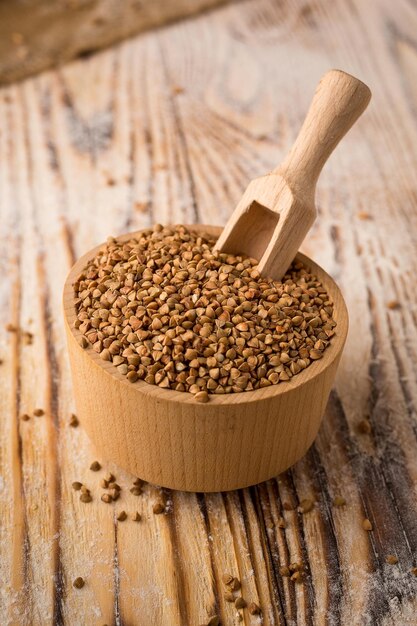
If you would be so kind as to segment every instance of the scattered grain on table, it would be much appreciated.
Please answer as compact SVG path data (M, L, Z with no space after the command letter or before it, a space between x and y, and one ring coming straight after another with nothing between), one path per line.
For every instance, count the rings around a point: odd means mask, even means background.
M364 530L368 531L372 531L373 530L373 526L371 522L368 518L365 518L362 522L362 526Z
M228 573L224 573L222 576L222 583L223 581L224 585L229 586L232 582L234 577L232 575Z
M255 602L251 602L248 606L248 610L249 614L254 615L258 615L261 613L261 609L260 608Z
M291 564L290 562L289 568L290 572L300 571L303 570L303 564L300 562L292 562Z
M153 506L153 513L157 515L162 514L165 512L165 504L162 502L155 502Z
M235 605L236 609L241 609L245 608L247 603L246 602L242 596L238 596L235 601Z
M28 331L24 331L23 334L23 338L26 345L32 345L33 343L34 336L32 332Z
M290 580L294 582L301 582L303 577L303 573L302 572L297 570L290 576Z
M386 556L386 562L391 565L394 565L398 563L398 558L394 555L390 555L392 554Z
M365 211L360 211L356 214L359 219L364 221L368 220L372 220L373 218L371 214Z
M79 421L76 415L74 414L72 414L70 418L69 425L74 428L78 426L79 425Z
M229 584L227 585L230 590L233 591L237 591L241 588L241 584L238 578L237 577L233 577Z
M80 589L84 587L85 583L84 579L81 577L77 577L73 582L73 586L78 589Z
M90 491L83 485L81 488L81 490L80 501L84 503L89 503L92 501L92 497Z
M117 501L119 499L120 495L120 490L116 489L113 489L109 491L109 495L110 495L113 501Z
M362 434L371 434L372 432L372 427L370 422L369 419L362 419L358 424L357 429L358 427L358 432Z

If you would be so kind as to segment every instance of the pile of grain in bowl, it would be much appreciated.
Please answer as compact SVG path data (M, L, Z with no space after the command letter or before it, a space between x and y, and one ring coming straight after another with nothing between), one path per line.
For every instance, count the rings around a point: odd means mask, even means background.
M121 375L134 384L139 379L162 388L192 393L198 401L207 402L210 394L240 393L288 381L321 357L334 333L333 306L328 294L319 280L300 262L294 262L281 282L261 277L255 259L213 251L217 237L209 234L196 232L184 226L166 227L157 224L152 230L146 230L128 240L109 238L106 246L89 262L74 284L75 305L77 316L75 323L81 334L80 343L84 348L91 347L106 361L111 361Z

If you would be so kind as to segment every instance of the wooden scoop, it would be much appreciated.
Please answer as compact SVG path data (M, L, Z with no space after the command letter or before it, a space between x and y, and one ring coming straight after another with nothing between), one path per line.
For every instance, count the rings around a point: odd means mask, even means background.
M260 274L279 280L286 272L317 215L315 204L315 190L318 177L326 161L339 142L366 108L371 98L371 93L368 87L358 79L340 70L331 70L324 75L319 83L303 125L293 146L283 163L269 174L251 181L214 247L218 250L235 254L243 253L258 260Z

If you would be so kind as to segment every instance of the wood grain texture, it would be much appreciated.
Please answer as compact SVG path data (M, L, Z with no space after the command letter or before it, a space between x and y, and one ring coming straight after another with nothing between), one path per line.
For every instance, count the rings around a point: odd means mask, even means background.
M261 605L264 625L348 625L407 626L417 624L417 579L410 570L417 565L417 296L415 291L417 128L417 8L407 0L305 2L250 0L139 38L0 92L0 308L1 312L0 369L0 620L1 624L136 625L186 626L207 623L209 615L218 614L226 626L238 624L234 607L223 599L222 573L240 576L244 597ZM318 218L303 248L339 282L348 305L351 330L319 435L309 453L291 470L256 487L225 494L168 493L149 484L139 498L129 493L132 477L110 465L124 491L114 508L99 501L99 475L87 469L96 456L82 427L71 428L68 421L74 408L61 307L62 284L74 259L110 235L145 227L153 222L224 223L249 180L276 166L294 140L317 80L330 67L340 67L364 80L373 89L373 102L324 169L318 189ZM295 584L280 574L280 566L302 560L305 570L303 582ZM84 481L93 493L93 503L83 504L70 486L73 480ZM5 327L8 322L35 333L32 345ZM115 511L141 512L142 523L116 521ZM317 500L309 514L296 511L299 501L313 497ZM153 515L153 503L164 496L170 513ZM372 426L369 435L358 432L358 423L366 417ZM262 622L244 610L242 623L252 626ZM84 576L87 585L79 591L71 586L76 576ZM374 524L372 533L361 529L364 516ZM344 508L332 505L337 494L347 498ZM384 562L389 553L399 557L397 566ZM44 417L32 417L36 406L45 409ZM25 411L31 415L29 422L18 419ZM398 300L400 307L388 308L387 302Z

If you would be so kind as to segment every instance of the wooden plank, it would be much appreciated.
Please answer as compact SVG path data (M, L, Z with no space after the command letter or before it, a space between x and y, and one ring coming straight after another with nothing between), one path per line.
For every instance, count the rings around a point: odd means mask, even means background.
M22 4L13 2L2 2L0 9L0 84L8 84L60 64L78 56L88 55L123 39L176 20L194 15L222 4L226 0L178 0L171 2L148 0L121 2L117 0L57 0L51 3L40 0L32 0Z
M251 0L137 38L105 52L0 91L0 236L1 242L0 323L0 580L0 622L6 624L148 624L177 626L205 623L216 613L225 625L238 623L235 608L224 599L223 573L240 577L244 598L262 606L262 619L243 610L243 623L277 625L417 624L417 579L410 570L417 565L417 428L417 309L414 267L417 217L415 184L417 132L415 74L417 70L417 8L407 1L300 3ZM71 429L68 419L74 410L61 314L61 287L72 260L110 235L137 229L156 221L224 223L248 180L275 167L296 135L318 77L332 65L354 73L370 84L375 94L369 110L327 164L318 188L319 218L303 247L341 284L350 312L350 336L319 436L306 457L287 473L256 487L228 494L161 493L156 486L147 486L139 497L128 493L134 477L104 463L97 475L88 469L96 455L81 426ZM115 505L101 503L99 483L105 471L114 471L123 493ZM281 567L301 561L305 572L300 584L282 575ZM82 504L70 484L77 479L90 486L94 502ZM8 322L34 333L33 345L5 329ZM166 515L154 515L152 506L163 496L169 504ZM303 498L314 498L313 510L303 514L296 509ZM371 433L358 432L359 421L369 418ZM86 579L84 589L72 588L77 575ZM375 529L368 533L361 526L367 516ZM335 496L345 496L346 506L335 507ZM389 554L399 557L396 566L385 563ZM38 405L46 411L41 418L31 414ZM143 514L140 523L130 519L135 510ZM116 520L121 510L128 512L127 521ZM25 411L32 415L28 422L17 419ZM400 307L388 308L387 303L398 299Z

